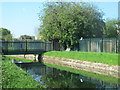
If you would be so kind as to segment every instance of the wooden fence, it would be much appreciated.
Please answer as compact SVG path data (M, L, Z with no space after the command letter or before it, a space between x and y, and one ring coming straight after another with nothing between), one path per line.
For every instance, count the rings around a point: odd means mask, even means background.
M119 51L120 47L120 38L90 38L88 39L84 39L79 41L79 51L88 52L107 52L118 53L120 50Z

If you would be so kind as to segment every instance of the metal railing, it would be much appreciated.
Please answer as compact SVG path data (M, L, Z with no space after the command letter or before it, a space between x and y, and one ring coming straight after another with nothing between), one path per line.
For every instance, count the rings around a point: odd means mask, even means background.
M2 44L2 48L1 46L3 52L4 51L27 51L25 52L30 51L40 51L38 50L43 51L51 51L52 49L52 44L48 42L44 42L36 40L32 41L18 41L14 40L13 42L13 40L9 41L5 41L4 40L0 41Z

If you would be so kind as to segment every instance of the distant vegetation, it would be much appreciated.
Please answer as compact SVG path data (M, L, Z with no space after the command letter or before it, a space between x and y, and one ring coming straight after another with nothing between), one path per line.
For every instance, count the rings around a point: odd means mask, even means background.
M78 60L87 61L93 62L106 64L113 65L118 65L119 64L118 55L119 54L111 53L106 53L92 52L84 52L70 51L71 52L63 51L50 51L52 52L48 52L43 55L50 56L58 57L62 58L66 58Z
M0 28L0 39L3 40L12 40L12 36L11 31L5 28Z
M33 36L25 35L21 35L20 38L13 38L13 37L10 30L9 30L5 28L0 28L0 40L35 40L35 37Z
M21 35L19 39L22 40L35 40L35 37L33 36L25 35Z
M120 24L118 21L119 20L113 19L109 20L108 19L105 23L106 26L103 33L104 35L104 37L109 38L113 37L117 38L120 34L120 28L118 27Z

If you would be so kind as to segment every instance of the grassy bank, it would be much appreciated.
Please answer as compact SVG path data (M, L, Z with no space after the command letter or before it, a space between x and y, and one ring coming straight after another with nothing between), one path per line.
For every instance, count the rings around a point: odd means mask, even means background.
M64 51L50 51L52 52L48 52L43 55L50 56L58 57L62 58L66 58L79 60L93 62L100 63L112 65L119 65L120 61L118 61L118 54L112 53L106 53L92 52L85 52L71 51L70 52Z
M109 82L118 84L118 81L120 81L120 79L119 79L112 77L104 75L96 74L91 72L81 71L83 70L78 70L70 68L57 65L45 63L43 63L47 66L56 68L67 71L74 73L79 74L90 77L93 77L99 80L106 81L104 82ZM17 58L17 60L22 60L26 62L27 61L28 63L28 60L27 59ZM15 58L10 56L9 56L11 58ZM10 62L9 61L9 63L10 63ZM10 66L11 66L11 65L10 64ZM16 67L16 66L15 65L15 67ZM17 68L18 68L18 67L17 66ZM25 73L25 72L24 71L24 73ZM120 83L119 82L119 84L120 84Z
M26 59L24 58L20 58L7 55L3 55L8 58L13 59L19 60L25 62L33 62L33 60Z
M22 70L22 69L18 67L14 64L12 64L8 58L2 58L2 87L5 88L43 88L44 86L34 80L33 76L31 76L26 72Z
M74 73L83 75L89 77L96 78L96 79L104 81L110 83L115 83L120 85L120 81L119 83L120 79L109 76L97 74L94 73L81 70L78 70L66 67L52 64L47 63L43 63L47 66L52 67L63 70L68 71Z

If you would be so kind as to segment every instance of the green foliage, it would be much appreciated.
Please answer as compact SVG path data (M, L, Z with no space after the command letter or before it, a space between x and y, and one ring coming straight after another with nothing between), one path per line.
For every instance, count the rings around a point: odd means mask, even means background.
M48 52L43 55L50 56L51 56L63 58L76 59L77 60L88 61L93 62L106 64L113 65L118 65L119 64L118 55L119 54L111 53L106 53L92 52L84 52L70 51L71 52L63 51L50 51L52 52Z
M39 83L34 80L33 76L31 76L26 72L22 70L22 69L18 67L14 64L11 63L8 58L3 58L2 61L3 59L2 64L2 87L5 88L44 88L44 86L43 86Z
M21 35L20 38L22 40L35 40L35 37L33 36L25 35Z
M71 68L58 65L51 64L47 63L43 63L46 65L50 67L55 68L62 70L68 71L73 73L80 74L84 76L90 77L94 78L93 77L99 80L105 81L106 82L113 83L120 84L119 80L120 80L119 78L117 78L105 75L96 74L94 73L81 70L78 70Z
M12 40L12 35L10 31L8 29L4 28L0 28L0 33L1 35L0 36L3 36L1 37L0 38L2 40Z
M117 32L118 28L119 23L118 20L114 19L112 19L107 21L106 22L106 27L104 31L104 36L108 38L114 37L118 37L118 30Z
M102 19L102 13L97 10L95 6L94 8L92 5L80 3L72 3L58 2L56 3L48 3L44 9L44 15L43 17L40 13L39 17L41 21L42 20L43 21L42 24L39 29L40 31L40 35L43 36L45 41L53 41L57 39L64 47L69 47L71 48L74 44L78 43L78 41L81 37L86 38L98 37L102 37L102 32L104 25L104 23Z

